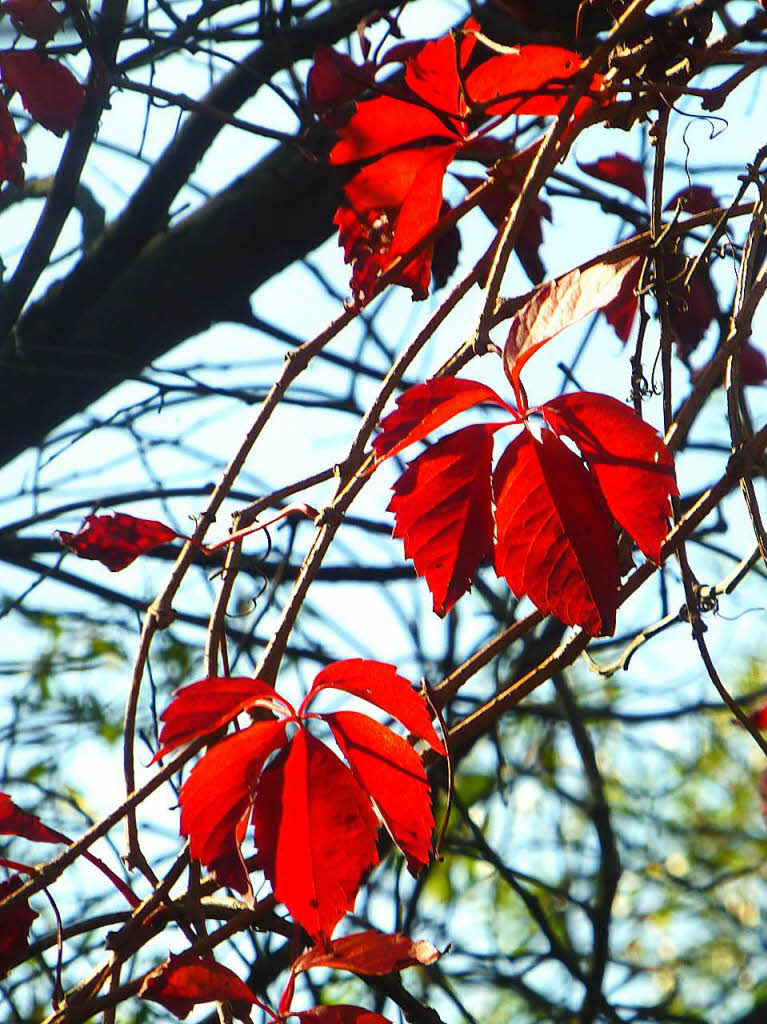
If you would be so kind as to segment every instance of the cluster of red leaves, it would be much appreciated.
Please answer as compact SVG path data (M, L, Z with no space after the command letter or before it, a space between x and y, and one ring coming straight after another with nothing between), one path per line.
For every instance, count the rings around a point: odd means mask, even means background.
M379 976L420 964L429 965L438 959L439 953L432 944L424 940L413 941L404 935L396 933L387 935L372 931L365 931L314 946L294 960L277 1012L262 1003L239 977L209 956L199 956L189 952L170 958L146 976L139 993L142 997L159 1003L183 1020L198 1003L213 1001L231 1002L234 1016L249 1021L249 1006L258 1005L272 1021L283 1021L288 1017L297 1017L300 1021L336 1024L389 1024L381 1015L359 1007L346 1005L322 1006L301 1012L290 1013L296 975L316 967L347 971L368 976Z
M556 333L612 300L640 260L637 256L616 264L598 264L544 284L513 317L504 353L505 367L517 399L516 409L483 384L452 378L436 379L409 389L399 398L396 410L385 418L374 444L378 459L390 458L462 412L484 403L506 409L511 419L465 427L441 439L411 462L395 485L389 509L395 513L395 536L404 539L405 552L431 589L435 612L443 616L470 587L481 563L489 558L517 596L527 595L540 610L596 635L614 632L620 573L615 521L625 530L647 557L659 562L670 509L669 496L677 494L672 457L654 430L624 404L608 396L584 392L571 393L530 409L520 381L520 372L529 358ZM494 434L508 424L524 427L492 470ZM530 427L533 414L544 421L539 438ZM563 439L578 447L580 458Z
M445 749L434 730L424 702L390 664L354 659L334 663L320 672L298 711L265 682L244 678L207 678L178 690L164 714L158 758L188 742L221 729L244 711L262 719L212 746L192 770L181 791L181 833L189 837L191 855L209 867L221 882L250 896L250 883L240 849L250 819L253 823L258 867L270 881L275 895L311 936L327 939L342 916L352 908L363 877L378 861L376 837L380 817L414 873L427 863L431 851L433 822L427 778L420 757L408 742L371 717L352 711L316 714L307 709L320 692L331 687L367 701L400 721L411 733L444 755ZM309 731L310 720L325 722L349 766ZM298 727L292 740L287 733L290 724Z
M77 532L57 531L58 540L80 558L102 562L112 573L125 568L141 555L173 540L179 536L176 532L159 521L142 519L123 513L114 513L107 515L91 514L85 517L83 524Z
M7 90L18 93L31 118L50 131L60 136L72 128L84 102L85 90L64 65L47 55L40 47L50 41L60 26L62 18L48 0L5 0L0 6L0 15L9 14L16 30L40 44L34 49L8 50L0 52L0 80ZM4 99L0 95L0 183L7 181L18 186L23 185L26 149Z
M395 58L404 60L404 80L396 87L387 87L387 94L359 102L352 117L342 129L329 158L334 165L362 164L344 188L344 199L335 218L347 262L353 266L351 289L356 300L365 300L375 293L380 278L392 261L414 249L437 226L443 206L442 185L445 172L455 158L471 158L489 144L483 134L511 114L556 115L564 106L582 62L575 52L558 47L529 45L493 56L477 38L478 24L471 18L460 30L417 47L398 47ZM433 244L427 244L395 274L396 283L409 287L417 299L428 294ZM330 61L326 55L316 79L329 82L331 66L340 79L355 83L347 94L337 84L327 92L343 100L357 94L372 78L370 69L352 72L341 59ZM507 210L516 195L512 186L487 202L488 217L497 218L504 199ZM576 103L574 117L581 115L595 100L585 96ZM598 92L602 80L595 75L589 92ZM530 214L539 220L545 209L539 207Z

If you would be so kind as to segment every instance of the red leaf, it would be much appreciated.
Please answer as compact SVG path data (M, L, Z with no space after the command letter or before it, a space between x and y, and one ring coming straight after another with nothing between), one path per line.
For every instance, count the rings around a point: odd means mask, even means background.
M664 210L673 210L680 204L683 211L689 214L700 213L719 206L719 201L710 186L692 185L679 191L665 205Z
M275 758L262 774L253 811L253 821L261 868L271 883L276 899L285 904L295 921L317 940L328 938L343 915L353 907L364 874L379 861L375 843L377 823L366 794L349 770L331 750L302 728L294 738L287 753Z
M547 282L535 291L532 297L513 317L504 351L504 361L508 375L517 391L521 371L528 360L538 349L566 328L605 306L619 294L624 279L636 265L641 257L633 255L615 263L600 262L584 269L577 268L554 280Z
M99 561L113 572L122 570L143 554L178 537L177 533L158 521L137 518L123 513L114 513L110 515L87 515L79 531L75 534L65 531L57 531L59 541L80 558Z
M307 78L307 99L311 110L323 118L335 112L340 106L357 98L370 84L375 74L376 68L371 64L358 65L347 55L339 52L329 45L318 45L314 52L314 61Z
M638 260L636 265L623 279L619 292L608 304L604 306L602 311L621 341L625 344L629 338L638 307L638 301L636 293L640 280L642 265Z
M37 816L22 810L16 805L6 793L0 793L0 834L13 835L26 838L35 842L52 843L67 842L66 838L60 833L46 826Z
M408 742L371 717L353 712L338 712L323 715L354 775L373 800L388 831L406 858L409 871L415 876L428 863L432 850L433 815L431 809L429 786L421 759Z
M488 403L499 406L514 415L515 411L489 387L478 382L454 377L446 377L434 379L412 387L399 396L396 403L397 408L383 419L380 432L372 444L379 459L389 458L410 445L422 439L460 413L483 403Z
M295 1013L291 1015L296 1017L304 1024L390 1024L389 1020L374 1012L366 1009L349 1005L337 1004L318 1006L308 1010Z
M159 1003L180 1019L184 1019L198 1003L233 1000L257 1005L258 1001L249 987L235 974L209 956L198 956L188 952L174 956L147 974L139 991L139 997Z
M705 265L699 265L690 280L689 286L685 287L683 283L687 267L684 257L678 254L668 253L664 260L665 275L669 290L669 317L672 330L675 336L677 353L680 358L686 361L691 353L696 349L718 312L717 306L712 294L713 290L708 269Z
M579 168L586 173L594 177L626 189L646 202L646 185L642 165L637 161L621 153L616 153L610 157L603 157L592 163L578 163Z
M48 0L5 0L0 6L0 13L8 14L17 31L43 44L49 42L62 24L62 17Z
M669 496L678 495L672 455L652 427L640 419L631 408L610 396L581 392L560 396L541 407L542 415L557 434L566 436L576 443L589 468L596 478L612 515L633 538L648 557L658 563L671 509Z
M439 39L427 42L413 59L406 61L405 82L415 95L438 110L455 117L456 130L466 135L465 125L461 119L467 111L458 71L465 68L475 47L476 37L473 32L480 25L471 17L455 36L460 40L456 46L456 39L451 33Z
M28 934L32 923L38 914L30 908L28 901L22 900L7 908L0 910L0 979L4 978L13 964L24 956L28 948ZM23 880L18 874L0 882L0 903L23 885Z
M301 711L322 689L331 688L340 690L367 701L396 718L413 734L423 740L440 753L445 754L445 749L434 729L424 700L413 689L409 681L397 673L393 665L365 659L351 659L333 663L322 670L317 676L302 705Z
M17 131L4 99L0 95L0 183L7 181L19 187L24 185L24 171L23 164L26 158L26 148L23 140Z
M0 53L0 74L5 85L10 89L19 93L25 108L33 119L56 135L61 136L72 128L84 102L85 90L65 66L35 50L13 50Z
M559 113L567 101L571 88L571 80L584 64L577 53L560 47L533 44L520 46L517 52L491 57L467 76L465 87L471 104L483 105L489 115L510 114L546 115ZM596 101L584 96L575 107L574 116L577 116ZM601 84L601 76L593 76L591 91L597 90Z
M290 969L294 975L315 967L323 967L366 975L383 975L418 964L429 965L439 960L440 952L427 940L414 941L400 933L386 934L375 931L364 931L330 941L327 946L317 945L306 951L293 962Z
M180 833L189 837L191 856L215 870L218 861L227 875L226 883L242 893L248 892L249 884L247 874L240 860L238 871L239 848L260 772L267 758L286 743L285 721L256 723L212 746L195 766L180 792L181 816Z
M246 677L221 678L209 677L175 691L172 702L160 716L164 723L159 739L161 747L153 759L152 764L172 750L197 738L213 732L224 726L242 712L256 706L292 712L292 708L266 683Z
M394 495L387 509L395 514L394 536L403 539L405 557L412 559L417 574L424 577L432 594L434 611L443 617L471 586L478 567L492 553L493 525L491 505L491 471L493 435L503 424L481 424L467 427L443 438L413 460L394 486Z
M546 429L539 443L527 430L512 442L500 459L494 475L497 535L496 548L496 572L505 577L516 596L527 595L542 612L553 614L566 624L580 626L593 635L613 634L619 581L616 541L611 517L597 483L574 453Z
M742 347L740 365L741 381L743 385L759 385L767 382L767 360L762 352L756 348L749 342Z
M461 237L457 225L454 225L438 237L433 244L431 268L432 279L435 289L443 288L456 269L461 248ZM452 209L448 203L443 201L439 216L440 220L450 213Z

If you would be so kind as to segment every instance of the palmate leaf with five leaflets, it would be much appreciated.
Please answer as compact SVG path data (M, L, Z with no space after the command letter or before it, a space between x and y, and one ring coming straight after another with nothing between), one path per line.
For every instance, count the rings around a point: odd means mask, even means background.
M566 395L530 410L520 379L520 371L532 354L563 329L612 300L641 258L632 257L615 264L598 264L571 272L540 287L513 317L503 361L517 398L517 410L485 385L458 379L439 379L413 387L399 397L396 410L385 418L373 446L380 459L389 458L462 412L485 402L512 414L511 419L465 427L439 440L411 462L397 482L389 508L395 515L394 535L403 538L406 553L431 589L435 611L443 616L470 587L482 561L493 558L497 574L505 578L517 596L527 595L541 611L597 636L614 632L619 576L615 521L627 531L647 557L659 561L670 508L670 496L677 494L672 457L656 433L626 406L609 396L582 392ZM511 423L524 427L492 469L492 448L494 433ZM530 414L538 414L544 423L539 436L531 429ZM561 438L577 445L578 456Z
M269 685L259 680L209 678L180 689L163 715L159 757L181 745L219 730L245 710L262 719L214 744L193 769L180 791L181 833L189 837L191 855L209 867L221 882L249 895L251 886L240 849L250 819L253 825L258 865L272 884L275 897L287 906L295 920L316 938L327 939L342 916L352 907L363 877L377 862L376 836L380 818L406 856L408 867L415 873L427 863L431 851L433 823L427 779L419 756L404 739L370 717L354 712L317 713L308 709L325 689L341 690L370 702L398 719L410 732L444 755L444 747L434 730L424 702L390 664L357 659L333 663L321 672L297 711ZM313 719L327 723L349 765L307 729ZM291 739L286 727L298 727Z

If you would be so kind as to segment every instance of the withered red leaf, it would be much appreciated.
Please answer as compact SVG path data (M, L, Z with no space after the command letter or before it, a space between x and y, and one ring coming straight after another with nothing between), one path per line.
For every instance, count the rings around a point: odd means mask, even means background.
M495 470L493 482L496 506L496 572L506 578L516 596L527 595L541 612L553 614L566 624L583 626L591 635L610 635L614 631L619 577L613 522L599 486L577 456L549 431L544 429L540 443L527 429L507 447Z
M62 23L62 17L48 0L4 0L0 5L0 14L8 14L14 26L18 32L43 44L49 42L58 30Z
M293 917L316 940L329 938L338 921L353 907L360 884L366 872L378 862L376 843L377 823L367 796L346 765L323 743L301 728L286 751L269 764L261 776L253 812L253 820L260 867L271 883L276 899L285 904Z
M607 157L602 157L591 163L578 163L579 168L591 176L626 189L642 200L646 202L646 186L643 167L639 162L617 151L614 155Z
M631 408L609 396L577 391L550 401L540 408L545 419L557 434L569 437L578 447L589 468L596 478L612 515L649 558L659 563L662 543L667 533L667 521L671 513L670 496L678 495L671 453L651 426L640 419Z
M64 65L48 57L38 49L28 50L11 50L0 52L0 77L8 88L19 93L25 108L33 119L55 134L61 136L72 128L84 102L86 91Z
M356 778L372 799L391 837L405 856L411 874L416 875L428 863L432 850L433 817L431 807L429 785L421 759L408 742L374 719L356 712L347 711L324 714L320 716L327 722L340 749Z
M80 558L99 561L113 572L122 570L143 554L178 537L176 532L158 521L143 519L123 513L114 513L110 515L88 515L77 533L57 531L59 541Z
M229 969L218 963L210 956L200 956L189 952L172 956L167 961L151 971L146 975L139 991L142 998L159 1003L180 1019L184 1019L194 1007L200 1003L231 1000L248 1004L259 1002L247 984Z
M429 965L439 960L440 952L427 940L414 940L400 933L387 934L369 930L332 940L326 945L316 945L299 956L291 966L292 973L297 974L315 967L323 967L368 975L383 975L418 964Z
M404 541L404 555L413 561L417 573L425 578L432 594L434 611L442 617L448 613L460 596L470 588L481 561L491 558L493 539L493 520L491 506L491 468L494 433L504 424L481 424L468 427L442 438L411 462L394 486L394 495L387 509L395 514L394 535Z
M424 700L413 689L409 681L397 673L393 665L366 659L349 659L332 663L318 674L302 705L302 710L324 689L333 688L366 700L394 717L412 733L419 738L424 740L434 749L443 754L445 749L434 729Z
M32 923L38 915L31 909L27 900L22 900L4 909L0 909L0 979L5 977L13 963L23 957L28 947L28 935ZM0 883L0 902L11 895L23 884L23 879L18 875L13 875Z

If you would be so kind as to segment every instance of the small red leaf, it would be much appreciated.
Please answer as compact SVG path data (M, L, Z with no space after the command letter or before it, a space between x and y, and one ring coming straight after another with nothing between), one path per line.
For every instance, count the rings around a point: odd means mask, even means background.
M690 214L700 213L719 206L719 201L710 186L692 185L679 191L665 205L664 210L673 210L679 205L684 212Z
M13 835L26 838L35 842L52 843L67 842L68 840L60 833L46 826L37 816L22 810L16 805L6 793L0 793L0 834Z
M276 899L285 904L295 921L317 940L329 938L338 921L353 907L359 887L366 872L378 862L376 843L377 823L366 794L349 770L331 750L302 728L294 738L287 753L279 756L264 770L259 783L253 810L253 821L260 866L271 883Z
M390 1024L389 1020L374 1012L366 1009L349 1005L337 1004L318 1006L308 1010L295 1013L291 1015L296 1017L304 1024Z
M749 342L742 347L740 365L741 381L743 385L760 385L767 382L767 360L762 352L756 348Z
M623 281L642 257L631 256L614 263L601 262L583 269L577 268L539 287L528 302L517 312L512 320L504 352L504 360L507 372L516 390L518 386L520 373L527 361L539 348L568 327L595 311L603 308L619 294Z
M153 763L174 749L199 737L211 733L224 726L242 712L256 706L292 713L292 708L266 683L247 677L209 677L176 690L170 704L160 716L164 723L159 739L161 747L153 759Z
M397 408L381 421L381 431L373 442L376 455L379 459L389 458L410 445L422 439L460 413L483 403L488 403L499 406L514 415L515 411L490 388L478 382L452 377L436 378L408 389L397 400Z
M603 157L592 163L578 163L579 168L586 173L594 177L626 189L646 202L646 185L642 165L637 161L621 153L616 153L610 157Z
M430 965L440 958L440 952L427 940L414 941L401 933L385 934L374 931L364 931L333 940L326 945L317 945L306 951L293 962L291 970L294 975L315 967L323 967L366 975L383 975L418 964Z
M403 539L405 556L413 561L416 572L425 578L433 597L434 612L442 616L448 613L460 596L470 589L478 567L492 552L493 526L491 503L491 471L493 435L503 424L481 424L467 427L443 438L412 461L394 486L394 495L387 509L395 514L394 536Z
M0 979L5 977L13 963L23 957L28 948L28 934L33 921L39 915L30 908L28 901L22 900L7 908L0 910ZM23 880L18 874L0 882L0 903L12 894L23 884Z
M350 659L332 663L319 673L302 705L302 711L321 690L328 688L340 690L367 701L396 718L414 735L426 741L434 749L443 754L445 750L431 723L426 704L407 679L397 674L395 667L385 663L364 659Z
M194 767L180 793L181 814L180 833L189 837L191 856L215 870L216 862L222 862L228 876L226 883L242 893L248 892L249 884L247 874L240 860L238 871L239 848L260 772L267 758L286 742L284 721L256 723L213 746Z
M672 455L653 428L638 417L631 408L611 397L583 391L562 396L547 403L540 410L554 431L574 441L597 480L612 515L633 538L648 557L658 562L671 511L669 497L678 495Z
M38 50L8 50L0 53L0 76L8 88L19 93L25 108L33 119L56 135L61 136L72 128L84 102L85 90L64 65L48 57Z
M596 481L573 452L548 430L543 430L540 443L527 430L510 444L496 466L494 481L497 532L496 551L496 572L506 578L516 596L527 595L540 611L553 614L566 624L580 626L592 635L613 634L619 579L616 542L612 519Z
M0 183L7 181L19 187L24 185L24 171L23 164L26 158L26 148L23 140L17 130L4 99L0 95Z
M178 537L177 533L158 521L142 519L123 513L114 513L110 515L87 515L78 533L58 531L57 536L61 543L79 557L99 561L113 572L122 570L143 554Z
M410 873L416 875L428 863L432 850L432 834L434 827L429 786L421 759L408 742L371 717L353 712L337 712L320 716L329 724L334 737L357 779L373 800L386 827L396 844L405 856Z
M327 45L318 45L314 52L314 61L307 78L307 99L311 110L322 117L327 117L335 112L340 106L355 99L369 86L375 74L375 66L371 64L358 65L348 56Z
M642 267L641 261L637 261L636 265L623 279L619 292L602 310L606 319L614 329L620 340L625 344L629 338L638 307L638 301L636 293L640 279Z
M62 17L48 0L5 0L0 6L0 13L4 13L9 15L14 26L18 32L43 44L49 42L62 24Z
M258 1000L249 987L235 974L209 956L198 956L191 953L184 953L177 956L171 955L170 959L147 974L139 991L139 997L159 1003L180 1019L184 1019L197 1004L214 1001L227 1001L232 1000L249 1004L257 1004Z

